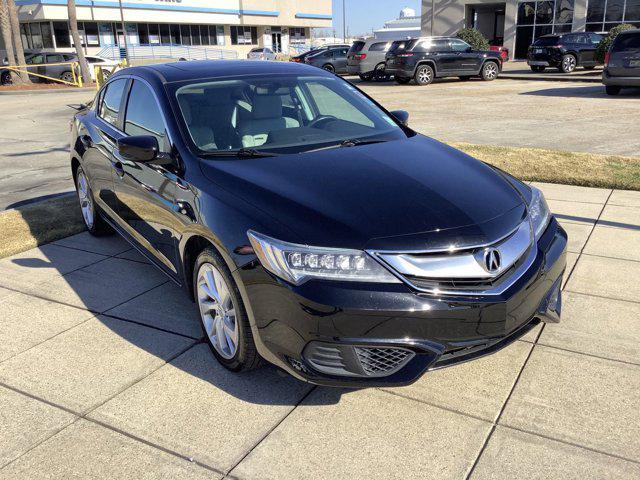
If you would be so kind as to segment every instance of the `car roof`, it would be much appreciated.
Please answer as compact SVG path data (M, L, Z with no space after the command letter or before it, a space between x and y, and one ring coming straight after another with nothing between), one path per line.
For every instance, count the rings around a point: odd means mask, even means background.
M113 78L124 75L136 75L151 81L159 80L163 83L247 75L296 74L331 75L315 67L292 62L257 62L246 60L203 60L199 61L186 61L139 66L127 68L116 73Z

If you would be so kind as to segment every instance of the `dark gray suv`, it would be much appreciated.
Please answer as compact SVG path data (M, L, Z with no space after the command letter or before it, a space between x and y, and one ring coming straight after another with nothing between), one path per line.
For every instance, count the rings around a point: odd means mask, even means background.
M615 38L605 58L605 66L602 76L602 81L605 86L607 95L617 95L620 91L622 87L640 87L640 29L635 29L622 32Z
M335 48L331 48L313 55L310 55L304 59L304 63L321 68L336 74L347 74L347 54L350 48L346 47L337 47Z

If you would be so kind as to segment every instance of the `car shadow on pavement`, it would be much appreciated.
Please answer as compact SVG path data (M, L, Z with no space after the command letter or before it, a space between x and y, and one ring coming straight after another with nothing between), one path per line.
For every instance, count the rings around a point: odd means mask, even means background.
M545 96L552 97L565 97L588 98L609 98L613 99L618 98L640 98L640 88L632 88L622 89L617 96L610 96L606 94L605 89L603 85L591 85L578 87L572 86L536 90L520 93L520 95Z
M89 311L108 331L106 338L127 352L140 350L160 360L153 360L160 368L150 375L178 375L186 390L203 381L211 385L211 394L216 395L215 390L221 391L243 402L265 405L297 405L304 399L306 404L325 405L338 403L342 394L350 390L333 388L321 395L306 396L312 387L296 379L273 365L266 363L253 371L238 373L229 372L218 364L205 341L200 327L196 304L192 302L186 291L169 280L117 235L95 238L85 232L41 247L38 251L30 251L2 261L9 261L16 273L14 281L0 282L3 288L52 302L62 308L72 307ZM78 366L71 379L38 378L38 382L70 382L79 385L93 374ZM103 347L97 343L89 348L97 363L109 363L107 352L111 346L104 345L105 354L99 351ZM132 375L141 366L132 364L129 372L123 372L123 376ZM171 368L185 372L188 376L177 374ZM130 346L122 346L120 339L125 340ZM162 374L158 371L169 368Z

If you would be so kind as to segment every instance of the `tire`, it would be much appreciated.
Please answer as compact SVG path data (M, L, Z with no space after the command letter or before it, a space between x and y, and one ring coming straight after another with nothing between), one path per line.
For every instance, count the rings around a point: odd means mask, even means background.
M73 75L71 71L64 71L60 76L60 80L67 81L65 82L73 83L74 79L73 80Z
M377 65L376 66L373 72L373 80L376 81L386 81L390 79L390 75L388 75L385 71L385 65L386 64L382 63Z
M546 67L542 66L530 66L531 70L534 72L539 73L543 73L546 69Z
M329 64L325 64L322 68L327 71L335 74L335 69L333 65Z
M11 73L8 71L6 71L1 74L0 79L0 85L10 85L14 82L12 82Z
M414 75L414 79L417 85L424 86L428 85L433 82L434 76L434 71L432 67L428 64L424 64L418 66Z
M193 276L194 299L198 305L200 313L202 331L213 355L220 364L230 371L237 372L250 370L260 366L261 358L257 352L247 314L238 289L227 266L221 256L212 248L205 248L196 259Z
M106 82L108 80L111 75L111 73L109 70L103 69L102 68L102 72L103 80Z
M409 83L410 83L411 79L410 77L402 77L394 76L395 80L398 84L405 85Z
M605 86L605 90L607 95L609 95L614 96L619 94L621 90L621 87L617 86Z
M95 200L86 175L80 166L76 173L76 189L83 219L85 226L90 234L94 236L103 236L113 233L112 228L105 222L96 205Z
M576 68L577 64L577 60L575 56L571 54L565 54L562 59L559 69L561 72L567 74L573 72Z
M481 78L485 81L491 81L495 80L498 76L499 72L499 68L497 63L492 61L486 61L482 67L481 72Z

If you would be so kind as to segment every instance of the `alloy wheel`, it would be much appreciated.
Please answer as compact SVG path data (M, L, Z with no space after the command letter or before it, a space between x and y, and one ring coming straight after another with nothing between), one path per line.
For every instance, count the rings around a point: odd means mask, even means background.
M419 82L423 84L427 84L431 82L432 76L432 71L431 69L426 67L422 67L418 72L418 78Z
M485 64L484 69L484 78L487 80L493 80L497 77L498 71L497 65L493 62L489 62Z
M566 55L563 59L562 64L563 70L565 73L569 73L576 69L576 61L575 57L572 56L574 55Z
M95 214L93 201L87 179L83 171L79 171L77 178L77 192L82 213L84 221L90 231L94 224L94 218Z
M228 360L233 358L237 352L239 341L239 331L236 316L236 311L229 288L224 278L214 265L210 263L203 263L200 268L197 277L197 297L203 324L209 340L219 355Z
M73 83L73 74L70 72L65 72L61 75L60 79L66 82Z

